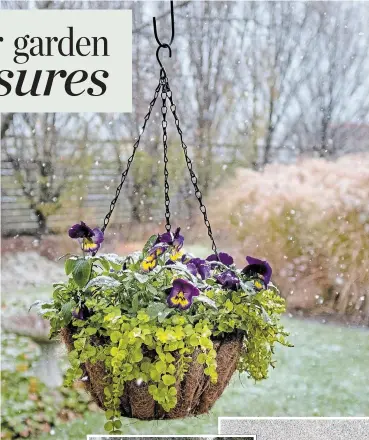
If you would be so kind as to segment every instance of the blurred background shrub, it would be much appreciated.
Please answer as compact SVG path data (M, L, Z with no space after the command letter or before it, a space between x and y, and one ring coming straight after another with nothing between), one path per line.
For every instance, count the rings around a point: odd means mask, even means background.
M369 324L369 154L343 156L335 162L318 159L303 160L293 165L268 165L262 173L249 170L238 170L235 178L216 193L213 201L216 226L221 237L227 236L227 245L231 244L240 256L251 253L267 258L273 266L275 279L287 301L290 309L300 309L318 313L348 315L356 322ZM235 234L229 234L230 228Z

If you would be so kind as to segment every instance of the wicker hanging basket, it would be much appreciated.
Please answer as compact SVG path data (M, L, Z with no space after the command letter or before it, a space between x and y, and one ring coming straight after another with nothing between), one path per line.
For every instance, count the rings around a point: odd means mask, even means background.
M225 389L235 371L246 372L257 381L266 378L269 365L273 366L272 357L275 341L288 346L283 328L278 326L276 316L284 312L284 301L275 290L268 287L272 271L268 262L246 256L248 264L242 271L237 269L231 256L223 252L218 252L196 175L183 136L167 75L158 56L160 48L168 49L171 55L170 44L161 44L158 39L157 59L161 67L159 81L141 130L101 228L90 229L84 222L70 227L69 236L79 241L83 251L92 254L92 259L72 256L66 261L66 273L69 277L68 283L56 283L52 303L46 305L45 318L50 319L53 337L59 333L69 352L72 366L67 383L80 378L98 406L106 411L107 422L104 428L109 432L121 434L119 416L144 420L176 419L208 413ZM164 154L165 233L150 237L142 251L123 258L96 255L104 236L154 106L159 96L162 100L161 107ZM184 237L179 234L180 227L172 234L168 174L167 116L168 108L172 114L194 190L214 252L204 260L181 254ZM142 334L133 332L138 325L140 332L147 330L137 317L141 312L152 323L155 333ZM177 317L181 317L187 328L186 332L170 333L178 325ZM149 309L153 304L167 310L168 314L159 311L151 317ZM167 331L176 344L163 347L170 338L158 336ZM170 358L164 370L159 365L163 355ZM147 364L154 365L149 375L143 366ZM143 289L144 295L139 297L140 289L147 284ZM172 24L173 20L173 5L171 1ZM191 310L193 297L197 299ZM125 324L133 326L128 331ZM119 310L116 315L111 308ZM127 359L124 367L122 359Z
M127 383L121 397L120 411L123 417L145 420L172 419L189 417L208 413L225 389L237 367L242 345L243 335L240 333L228 334L224 339L214 339L214 348L217 352L217 364L218 380L216 384L211 384L208 376L204 374L204 366L195 361L198 351L193 352L193 359L183 380L176 384L178 404L169 412L165 412L161 406L152 398L148 391L148 383L138 384L135 380ZM104 403L104 388L107 384L106 380L107 372L102 362L94 364L87 362L82 365L85 375L85 387L99 407L105 410ZM64 327L61 331L61 337L69 352L73 349L73 329ZM96 338L96 346L105 343L100 339ZM145 354L150 358L150 353ZM176 356L175 352L171 354Z

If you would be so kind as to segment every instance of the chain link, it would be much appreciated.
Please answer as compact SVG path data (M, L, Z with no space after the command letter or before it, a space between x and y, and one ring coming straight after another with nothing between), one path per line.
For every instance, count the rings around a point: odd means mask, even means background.
M168 80L165 72L163 68L161 71L162 91L161 95L162 99L162 105L161 109L162 117L163 141L164 153L164 185L165 207L165 215L166 223L165 227L168 232L171 230L170 215L171 217L170 210L169 184L168 159L167 131L167 107L166 103L168 86Z
M188 148L183 139L183 134L180 126L180 122L176 110L176 106L173 101L172 92L169 86L169 82L164 69L161 69L159 83L155 90L154 97L150 103L148 112L144 118L144 122L139 135L133 146L133 151L127 162L127 166L121 176L121 180L116 190L115 196L110 204L109 210L104 219L104 223L101 229L104 232L108 225L112 214L114 210L122 188L124 184L135 155L140 143L141 137L145 130L147 123L150 118L152 111L161 90L162 108L161 106L164 153L164 182L165 204L166 231L171 231L170 219L169 174L167 165L168 161L167 128L167 98L170 102L170 109L173 115L178 134L180 138L181 146L183 150L187 166L195 192L195 195L199 203L200 209L203 215L205 225L212 243L212 249L217 256L218 254L217 247L212 232L210 222L207 216L207 211L202 199L202 194L198 186L198 179L193 169L193 164L188 153Z
M155 93L153 98L149 105L149 109L148 113L144 116L144 122L137 139L133 146L133 151L127 162L127 166L121 175L121 180L116 190L115 196L112 200L110 204L109 210L104 219L103 226L101 229L103 233L108 225L112 214L114 210L122 188L126 179L128 173L136 152L139 146L142 134L144 133L147 123L150 118L152 110L155 104L161 88L162 88L162 83L161 80L155 90Z
M167 81L167 96L170 102L170 109L173 115L178 134L179 134L181 144L184 154L186 162L190 175L193 186L195 191L195 195L199 203L200 209L203 215L205 226L207 227L208 235L212 243L212 249L217 256L218 254L217 247L213 236L211 226L207 216L207 211L205 206L202 200L202 194L198 186L198 179L193 169L193 164L188 154L188 147L185 143L183 139L183 135L182 131L180 127L180 122L176 110L176 106L173 101L172 92Z

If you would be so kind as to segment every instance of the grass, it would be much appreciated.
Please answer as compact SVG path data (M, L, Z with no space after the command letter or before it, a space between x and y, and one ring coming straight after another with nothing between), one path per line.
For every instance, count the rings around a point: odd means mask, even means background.
M285 324L291 333L290 339L295 348L279 347L276 356L278 362L275 370L271 371L269 380L255 384L244 375L240 377L235 375L231 383L210 414L193 419L170 421L145 422L132 420L123 420L123 431L125 435L158 434L174 435L187 434L217 434L217 417L222 416L369 416L369 402L366 390L369 382L369 345L368 330L359 328L350 328L308 320L291 319L285 318ZM83 420L79 420L57 428L53 437L59 440L79 440L88 434L103 434L104 415L92 413ZM52 438L49 434L39 439Z

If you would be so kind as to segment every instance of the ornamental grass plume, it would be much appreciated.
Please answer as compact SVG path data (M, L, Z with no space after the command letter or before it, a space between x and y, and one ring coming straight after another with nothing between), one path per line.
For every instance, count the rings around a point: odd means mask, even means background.
M236 174L235 179L218 192L212 212L217 220L215 226L222 236L236 236L235 251L242 255L246 249L266 258L273 267L275 280L288 300L289 309L302 309L309 312L335 314L347 317L357 323L369 324L369 154L346 155L333 163L322 159L306 159L292 165L273 164L267 166L263 172L241 169ZM224 212L229 212L228 220L224 221Z

